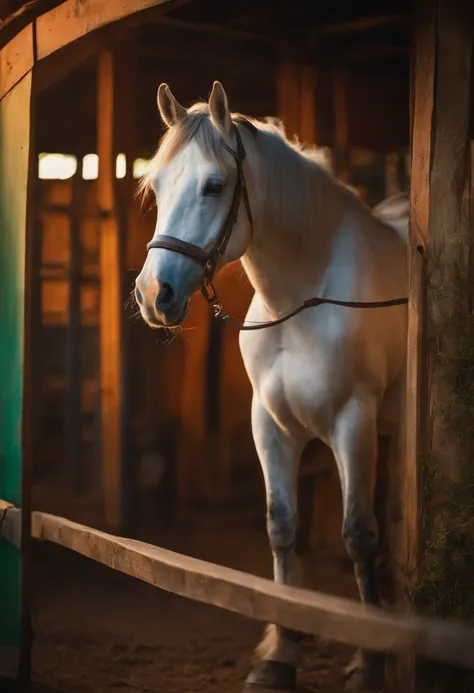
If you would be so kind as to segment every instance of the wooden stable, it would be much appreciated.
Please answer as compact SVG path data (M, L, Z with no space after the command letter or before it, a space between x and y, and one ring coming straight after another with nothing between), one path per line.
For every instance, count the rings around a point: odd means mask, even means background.
M66 469L71 489L80 489L84 472L78 452L85 434L78 422L89 412L89 428L100 425L98 457L107 525L115 532L129 526L133 516L132 446L136 437L149 434L156 424L155 411L166 416L165 430L177 419L174 486L181 516L189 515L197 499L229 500L236 479L230 441L239 441L238 455L247 456L250 391L238 353L236 334L216 328L203 301L193 299L185 337L175 353L160 344L139 374L137 363L151 353L150 338L130 321L124 306L135 268L140 268L153 223L152 214L144 215L133 196L132 159L151 155L159 129L154 92L160 80L169 82L183 103L206 95L214 78L223 80L235 109L256 116L279 114L289 131L307 142L330 148L335 171L373 204L409 178L405 153L411 144L411 212L406 454L396 490L403 518L395 527L397 557L408 569L408 590L413 593L423 578L424 548L431 538L425 521L444 506L441 487L428 500L422 482L426 461L436 456L444 478L457 483L468 477L470 437L433 421L438 403L456 393L457 369L437 358L430 329L447 309L462 324L473 310L465 279L471 275L469 207L473 29L472 8L461 0L392 0L381 15L378 3L362 0L356 12L350 3L284 3L278 11L270 1L219 9L213 0L93 0L37 1L23 5L0 1L0 264L4 287L0 308L2 385L0 399L0 498L21 507L21 549L0 540L0 654L20 655L16 669L21 679L29 677L29 549L32 479L40 438L41 381L38 342L48 314L65 327L66 372L48 376L48 386L65 396L68 447ZM73 154L81 161L88 152L99 152L98 182L90 185L77 176L63 184L38 185L36 161L40 150ZM229 313L243 316L252 292L232 266L219 278L219 291ZM81 375L79 340L88 319L91 350L100 369ZM454 360L464 339L461 329L441 335L441 351ZM372 192L361 170L367 157L383 171L378 193ZM416 683L414 662L401 657L403 681ZM115 164L117 153L125 153L128 163L126 177L117 181ZM440 294L442 284L454 287L448 297ZM319 462L308 473L310 479L323 468ZM142 407L134 413L132 404L140 399ZM169 395L165 406L159 391Z

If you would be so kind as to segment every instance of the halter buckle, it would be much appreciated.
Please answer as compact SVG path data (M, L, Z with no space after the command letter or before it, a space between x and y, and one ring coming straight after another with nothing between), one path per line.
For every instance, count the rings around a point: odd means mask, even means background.
M217 300L217 294L214 287L212 281L208 281L203 284L201 291L202 294L208 303L215 305Z
M223 312L223 304L218 301L216 301L212 306L215 318L220 318Z

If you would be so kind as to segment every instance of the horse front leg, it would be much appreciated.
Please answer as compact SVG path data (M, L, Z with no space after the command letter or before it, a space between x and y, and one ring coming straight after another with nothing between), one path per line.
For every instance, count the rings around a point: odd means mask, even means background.
M375 513L375 492L377 476L377 405L374 398L350 399L343 411L338 414L335 422L332 445L341 481L343 501L343 523L342 532L347 552L354 562L354 569L361 600L365 605L380 605L379 588L376 577L376 562L379 551L379 533ZM377 653L359 651L346 671L346 690L379 689L383 686L385 657Z
M265 481L267 509L267 530L273 557L274 580L279 583L296 585L300 583L301 571L295 552L297 528L297 479L299 462L305 442L295 440L280 429L273 419L254 396L252 407L252 426L255 443ZM261 688L290 691L296 688L296 666L298 634L275 625L268 625L263 639L256 651L257 659L247 679L246 688Z

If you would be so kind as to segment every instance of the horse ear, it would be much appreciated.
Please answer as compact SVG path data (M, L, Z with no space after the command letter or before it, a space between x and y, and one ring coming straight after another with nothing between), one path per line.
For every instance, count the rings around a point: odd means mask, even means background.
M231 133L232 121L228 105L228 101L226 93L221 83L215 80L209 101L210 116L212 122L223 134L227 135Z
M171 92L167 83L163 83L158 87L157 98L158 109L164 122L169 128L181 121L187 112L185 108L179 104Z

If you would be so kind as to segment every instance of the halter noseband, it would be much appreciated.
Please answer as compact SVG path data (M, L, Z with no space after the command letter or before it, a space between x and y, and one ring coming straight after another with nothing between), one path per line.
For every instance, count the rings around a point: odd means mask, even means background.
M213 307L217 317L222 310L222 306L218 301L213 284L213 280L219 260L224 255L234 227L237 221L241 199L243 199L249 224L253 236L253 220L243 168L243 163L246 157L246 153L236 123L239 122L249 129L255 137L257 129L248 119L240 118L232 123L232 130L236 137L237 147L236 152L222 140L222 145L232 156L236 162L237 174L232 201L228 214L221 230L213 246L208 252L196 245L172 236L160 234L146 245L147 251L154 249L166 249L184 255L198 263L203 268L201 292L204 297Z

